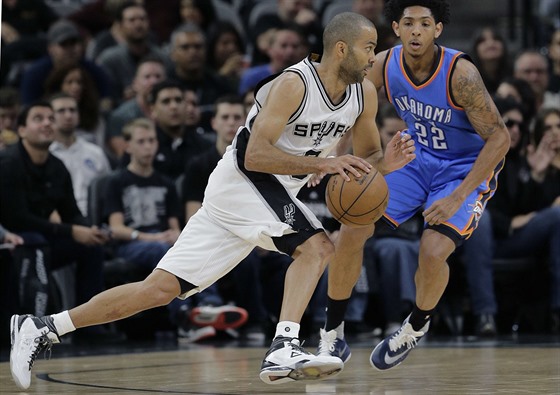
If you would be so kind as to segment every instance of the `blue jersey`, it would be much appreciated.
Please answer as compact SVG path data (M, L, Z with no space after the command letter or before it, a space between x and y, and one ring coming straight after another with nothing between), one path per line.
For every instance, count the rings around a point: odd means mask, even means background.
M475 160L483 146L484 142L471 125L463 109L454 102L450 92L452 71L458 59L466 56L463 52L439 46L439 59L433 73L427 80L417 84L411 78L404 61L404 57L401 44L389 50L384 69L385 88L388 99L395 107L399 115L407 124L410 133L419 148L428 150L433 156L443 159L455 159L462 158Z
M410 76L404 61L402 46L396 46L389 51L383 68L385 88L388 99L395 107L399 115L407 124L408 129L416 144L416 159L400 169L385 175L390 191L389 203L383 218L392 226L397 226L413 216L418 210L429 207L436 201L450 195L459 186L470 171L484 145L484 140L479 136L471 125L463 109L454 102L450 90L452 73L458 59L466 56L464 53L439 46L438 60L426 81L416 84ZM503 165L503 160L487 178L473 191L467 197L462 205L453 216L441 224L428 227L448 236L457 244L471 235L475 228L488 200L493 194L497 185L497 175Z

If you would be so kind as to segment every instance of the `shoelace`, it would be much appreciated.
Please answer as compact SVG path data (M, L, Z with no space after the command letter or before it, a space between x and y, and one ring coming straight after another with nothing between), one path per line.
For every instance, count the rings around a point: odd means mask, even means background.
M410 349L415 347L417 343L417 339L414 335L407 333L403 333L404 327L401 327L389 341L389 347L391 351L395 352L403 346L405 346Z
M329 336L328 332L326 335L326 339L321 338L320 340L318 350L319 348L319 354L323 352L335 352L336 334L333 336Z
M45 350L45 355L47 359L50 359L50 352L53 346L53 342L47 335L48 332L41 332L41 336L36 338L35 339L36 346L32 353L31 352L30 358L28 362L30 371L39 353L43 350ZM48 358L46 353L49 352Z

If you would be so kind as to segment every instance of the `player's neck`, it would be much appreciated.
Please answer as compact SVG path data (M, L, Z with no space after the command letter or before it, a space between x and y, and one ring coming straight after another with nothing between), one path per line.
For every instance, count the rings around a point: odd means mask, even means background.
M423 80L427 74L432 72L434 65L438 60L439 49L437 45L433 45L433 51L428 51L421 56L415 57L409 55L408 53L404 52L404 60L408 69L418 80Z
M334 73L332 69L324 67L321 63L316 68L317 72L322 83L329 97L334 104L339 103L346 91L348 84L340 79L338 72Z

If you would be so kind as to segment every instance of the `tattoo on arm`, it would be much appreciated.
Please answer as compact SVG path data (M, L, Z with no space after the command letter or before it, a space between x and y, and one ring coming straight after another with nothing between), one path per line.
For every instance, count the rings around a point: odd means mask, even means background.
M502 127L502 122L501 118L497 112L490 96L485 87L481 77L477 70L473 67L465 67L462 72L457 74L456 78L453 85L454 93L457 103L463 107L473 127L480 136L484 139L495 133L498 128Z

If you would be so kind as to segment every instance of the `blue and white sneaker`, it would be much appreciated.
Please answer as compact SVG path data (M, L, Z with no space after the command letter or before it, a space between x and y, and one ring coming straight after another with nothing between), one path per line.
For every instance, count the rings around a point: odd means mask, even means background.
M381 341L374 349L370 357L370 362L373 367L379 370L386 370L398 365L406 358L411 350L415 347L418 342L428 331L430 323L429 320L420 331L414 331L412 327L408 322L409 317L407 317L400 328L390 336Z
M344 364L340 358L329 356L316 356L304 350L300 345L300 341L296 338L291 338L279 336L273 339L272 344L263 361L261 368L260 377L262 381L268 384L280 384L293 381L306 380L320 380L335 376L342 371Z
M320 328L320 338L317 355L322 356L334 356L340 358L345 364L351 357L351 352L349 347L343 336L343 322L340 326L327 332L324 328ZM339 328L342 330L339 332Z

